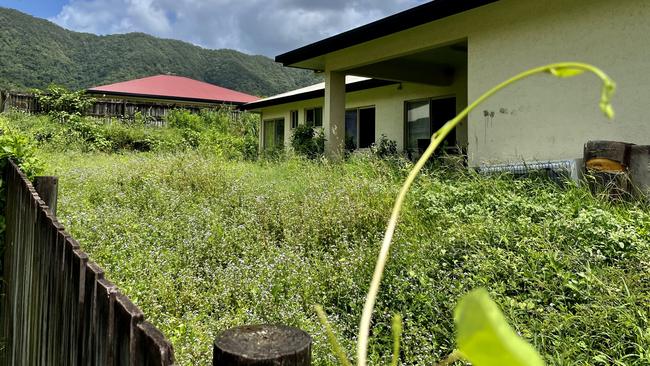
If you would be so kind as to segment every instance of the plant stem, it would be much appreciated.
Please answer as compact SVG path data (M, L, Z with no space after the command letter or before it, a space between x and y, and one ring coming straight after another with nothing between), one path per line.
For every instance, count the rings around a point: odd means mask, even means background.
M325 327L327 338L335 354L339 361L342 366L352 366L348 359L342 347L339 343L335 334L334 333L328 320L325 312L320 305L316 305L314 308L321 323Z
M461 354L458 350L454 350L447 358L436 365L437 366L447 366L451 365L457 361L462 359L462 355Z
M391 366L398 366L399 362L400 350L400 343L403 329L402 324L402 320L401 315L397 314L393 318L392 324L393 340L393 352Z
M609 116L614 115L609 104L609 99L615 88L614 82L600 69L588 64L573 62L567 62L547 65L532 69L519 74L497 85L482 95L455 117L444 125L432 135L432 141L410 172L398 195L392 210L375 268L361 318L357 348L357 366L367 366L367 351L369 332L372 314L375 305L380 283L387 260L390 247L398 219L407 193L423 166L446 136L474 109L485 100L500 90L513 83L536 74L548 72L557 75L556 70L573 69L592 72L605 82L601 96L601 109ZM606 112L608 108L610 113Z

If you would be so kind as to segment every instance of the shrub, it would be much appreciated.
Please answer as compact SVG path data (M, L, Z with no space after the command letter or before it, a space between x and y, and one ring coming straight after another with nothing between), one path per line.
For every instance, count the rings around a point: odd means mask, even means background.
M108 121L67 113L63 119L61 115L35 116L13 110L6 114L6 122L18 130L34 139L41 148L52 151L114 152L123 151L180 151L188 149L197 149L207 153L213 153L228 159L244 160L253 160L257 158L258 150L258 132L259 116L247 113L236 114L227 109L211 109L195 114L185 110L172 110L167 118L168 124L162 127L147 124L147 117L138 112L132 121L112 120Z
M33 141L27 136L12 128L3 117L0 117L0 171L3 171L9 159L13 159L30 180L44 169L42 163L35 155L36 150ZM3 271L3 263L5 243L5 227L6 185L0 174L0 271Z
M314 159L322 155L324 151L324 146L325 140L324 133L320 129L316 131L315 129L306 125L299 125L294 131L291 138L291 145L295 153L310 159Z
M380 138L378 143L376 143L371 146L371 150L374 154L380 158L396 157L398 154L396 141L388 139L386 135L382 134Z
M168 126L168 127L184 129L190 129L196 131L200 131L204 130L205 126L204 120L198 115L187 110L181 109L171 110L165 117L165 120Z
M64 87L55 85L50 85L45 92L38 90L35 94L36 98L40 104L43 111L47 112L55 119L65 123L71 116L80 116L93 105L94 99L86 96L84 90L74 91L70 91Z

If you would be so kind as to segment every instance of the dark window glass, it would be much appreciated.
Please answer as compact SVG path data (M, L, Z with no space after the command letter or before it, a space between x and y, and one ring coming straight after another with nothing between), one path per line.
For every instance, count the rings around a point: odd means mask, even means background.
M314 127L315 118L314 117L314 109L307 109L309 110L305 110L305 124L310 127Z
M290 116L291 118L290 122L290 126L292 129L297 128L298 124L298 111L296 110L290 112Z
M315 108L314 115L315 113L315 125L316 127L320 127L323 125L322 116L322 108Z
M359 127L358 148L367 148L371 146L375 141L375 108L364 108L359 110Z

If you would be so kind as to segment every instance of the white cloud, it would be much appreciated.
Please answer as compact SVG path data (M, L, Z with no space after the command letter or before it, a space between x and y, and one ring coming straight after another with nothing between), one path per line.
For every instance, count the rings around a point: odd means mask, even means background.
M184 40L208 48L231 48L245 52L272 56L284 52L420 4L424 0L333 0L327 1L305 0L71 0L52 21L68 29L99 34L142 32L157 36Z

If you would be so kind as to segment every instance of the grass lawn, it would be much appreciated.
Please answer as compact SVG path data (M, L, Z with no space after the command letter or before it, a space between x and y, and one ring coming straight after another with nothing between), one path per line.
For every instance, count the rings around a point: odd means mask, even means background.
M389 210L408 166L359 157L343 164L322 164L293 160L281 162L231 162L192 152L121 154L41 153L49 174L60 176L59 219L107 274L172 341L179 365L209 365L213 340L220 331L233 326L255 323L283 323L300 327L314 336L314 365L336 365L311 305L323 304L351 355L360 314ZM650 365L650 209L634 204L610 204L592 197L586 190L575 187L562 188L541 179L483 178L470 173L438 170L420 178L411 192L398 229L374 317L370 355L373 364L387 364L391 351L391 315L398 311L404 316L403 364L431 365L454 349L452 311L459 296L478 286L487 288L515 328L543 354L550 365Z

